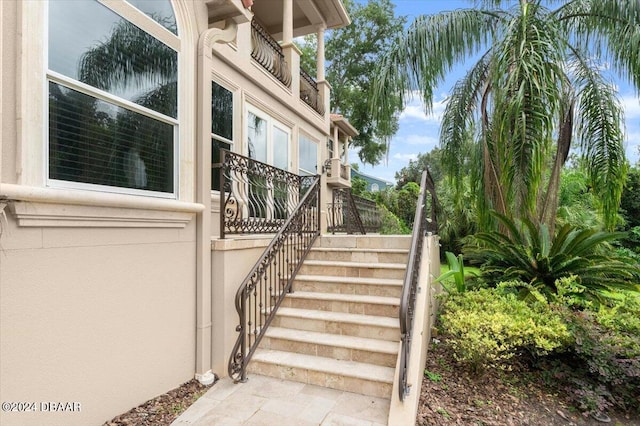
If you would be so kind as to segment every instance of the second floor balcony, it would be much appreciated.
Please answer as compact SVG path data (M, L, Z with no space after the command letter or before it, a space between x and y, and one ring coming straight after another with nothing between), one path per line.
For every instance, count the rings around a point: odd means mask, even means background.
M324 35L326 29L336 28L348 25L350 21L341 0L254 0L249 12L252 18L250 23L239 25L235 48L220 51L220 56L241 72L248 74L259 85L269 86L272 93L282 93L284 103L293 106L300 104L300 109L310 108L309 113L320 118L328 124L329 118L326 113L329 108L330 85L325 81ZM300 66L300 51L294 42L294 37L300 37L314 33L317 37L316 66L317 71L314 75ZM210 26L225 28L225 16L221 15L222 20L216 20L216 10L224 10L213 5L237 0L217 0L209 5ZM272 82L264 81L265 73L255 73L255 68L245 66L247 58L273 78ZM279 91L277 85L286 90ZM294 99L286 99L289 95ZM294 103L295 98L300 100Z

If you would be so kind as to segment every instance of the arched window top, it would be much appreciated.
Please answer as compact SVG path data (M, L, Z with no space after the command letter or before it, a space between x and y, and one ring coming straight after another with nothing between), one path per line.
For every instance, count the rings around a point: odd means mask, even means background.
M173 33L178 35L176 17L170 0L126 0L132 5L163 26Z
M371 191L374 192L378 192L380 189L378 184L377 183L373 183L371 186Z

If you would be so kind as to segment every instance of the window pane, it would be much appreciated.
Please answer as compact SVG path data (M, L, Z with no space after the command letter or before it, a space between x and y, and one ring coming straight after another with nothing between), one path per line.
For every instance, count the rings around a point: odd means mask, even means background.
M281 169L288 170L288 150L288 133L279 128L274 126L273 131L273 166Z
M216 164L221 162L221 158L220 149L231 150L231 145L227 143L214 139L212 139L211 163ZM220 169L216 168L212 168L211 185L211 190L220 190Z
M304 136L300 136L299 145L299 167L301 174L317 174L317 144L311 140Z
M78 92L50 81L49 86L49 177L53 179L129 188L136 188L160 192L173 193L174 189L174 126L156 120Z
M128 0L128 2L172 32L177 35L177 29L176 18L173 9L169 0Z
M267 132L266 121L252 113L248 113L248 133L249 157L262 162L267 162Z
M49 69L108 92L112 94L172 117L177 118L177 53L157 39L124 19L96 1L55 0L49 2Z
M212 121L211 132L214 134L229 140L233 140L233 96L232 92L212 81Z

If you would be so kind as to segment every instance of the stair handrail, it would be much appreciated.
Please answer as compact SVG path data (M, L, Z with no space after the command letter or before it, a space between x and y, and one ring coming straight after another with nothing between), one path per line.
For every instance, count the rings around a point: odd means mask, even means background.
M428 232L437 233L436 209L437 201L434 183L429 171L425 169L422 174L419 197L417 202L409 256L403 284L399 314L401 341L401 349L399 371L399 392L400 402L409 394L408 376L408 367L410 358L411 336L420 269L423 252L424 239ZM429 220L425 213L426 191L430 191L431 199L431 212Z
M292 292L292 283L305 258L320 233L320 176L315 175L307 191L292 213L277 233L242 283L236 293L235 304L239 319L239 325L235 328L239 335L229 360L228 369L229 376L236 382L246 382L247 366L286 294ZM300 178L308 180L309 176Z

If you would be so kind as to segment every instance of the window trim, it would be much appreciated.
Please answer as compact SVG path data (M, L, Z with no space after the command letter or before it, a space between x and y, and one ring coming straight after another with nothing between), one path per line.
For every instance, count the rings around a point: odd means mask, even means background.
M43 135L42 156L44 175L44 186L53 189L68 189L169 199L180 200L180 166L181 162L180 153L180 126L181 110L180 106L181 84L181 68L182 56L180 38L149 17L143 12L127 2L111 0L94 0L99 4L159 40L169 48L175 51L177 56L176 94L176 119L125 99L116 96L110 93L54 71L49 68L49 49L48 36L50 28L49 11L49 2L44 2L43 54L42 58L43 74L42 100L43 118L42 123ZM173 192L163 192L140 189L54 179L50 178L50 150L49 139L50 135L49 114L49 82L53 82L92 97L173 126ZM171 2L178 29L180 35L180 27L175 5Z
M233 139L228 139L210 131L211 138L223 143L230 144L230 152L238 152L238 145L236 141L238 138L239 129L238 128L238 115L237 111L239 110L239 88L232 84L222 77L215 75L211 75L211 82L217 84L232 93L232 135ZM211 195L219 195L221 190L218 190L211 188ZM211 123L209 126L209 130L211 130ZM211 105L207 106L210 110ZM210 99L210 103L214 100ZM212 116L210 120L214 120Z

